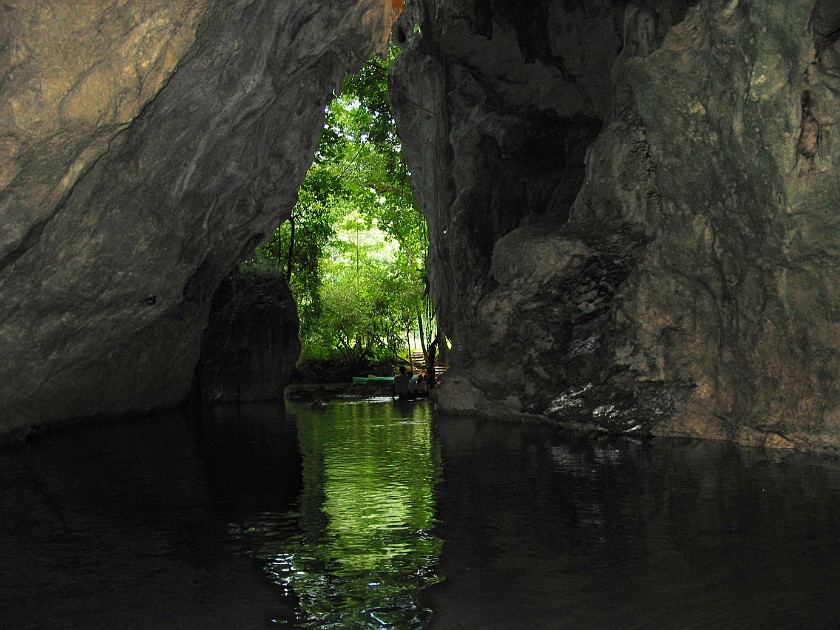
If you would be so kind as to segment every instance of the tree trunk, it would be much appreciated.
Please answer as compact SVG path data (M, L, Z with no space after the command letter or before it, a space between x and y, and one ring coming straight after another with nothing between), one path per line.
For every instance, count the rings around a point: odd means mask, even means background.
M423 317L421 312L418 309L417 315L418 327L422 352L427 365L429 360L425 337ZM409 347L409 354L411 350Z
M440 337L440 332L430 343L427 358L427 385L429 389L433 388L436 384L436 376L435 372L436 364L436 353Z
M292 215L289 220L290 226L290 240L287 260L286 279L289 284L291 283L293 260L295 241L295 225L294 216ZM280 239L278 233L278 265L280 260L280 254L279 250L280 246Z

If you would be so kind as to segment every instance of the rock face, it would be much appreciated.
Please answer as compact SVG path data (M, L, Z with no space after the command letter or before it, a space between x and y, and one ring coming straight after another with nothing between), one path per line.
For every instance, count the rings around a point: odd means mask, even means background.
M419 0L407 8L397 29L406 49L394 74L396 114L418 197L429 220L432 245L429 266L441 319L455 345L451 368L437 398L445 409L487 414L535 414L615 432L731 439L747 444L820 449L840 447L840 288L840 183L834 126L840 107L840 8L830 0L573 1L493 2Z
M837 286L840 251L838 152L834 136L840 90L840 9L834 0L412 0L394 33L405 51L395 71L393 100L417 195L429 219L432 248L428 268L442 322L454 344L453 365L437 398L446 409L501 415L534 415L615 432L722 438L753 444L820 449L840 447L840 291ZM0 34L0 321L0 433L60 418L151 409L180 402L189 391L212 298L223 277L289 212L320 131L324 105L341 78L383 42L400 0L285 0L93 0L81 3L4 2Z
M0 402L0 433L60 418L144 410L179 403L189 390L212 297L223 276L289 213L320 133L325 104L345 73L354 70L385 40L397 8L392 0L340 0L328 3L264 0L94 0L82 3L4 2L0 24L0 148Z
M212 298L209 322L202 339L201 354L195 376L196 393L201 402L207 404L223 402L230 403L250 402L282 399L284 390L291 380L301 348L299 337L299 322L294 298L284 277L256 272L241 273L236 271L224 279Z

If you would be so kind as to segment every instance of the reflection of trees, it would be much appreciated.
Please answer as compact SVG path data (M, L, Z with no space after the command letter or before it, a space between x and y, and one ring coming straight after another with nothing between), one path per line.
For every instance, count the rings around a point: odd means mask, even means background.
M422 626L427 614L412 597L418 590L438 580L434 571L442 542L428 533L434 522L434 489L439 463L433 451L428 406L416 405L412 419L398 419L391 404L332 404L325 415L302 407L298 412L298 432L303 461L304 488L300 500L299 533L265 555L277 580L288 585L300 600L301 618L341 623L342 627L397 622L401 627Z

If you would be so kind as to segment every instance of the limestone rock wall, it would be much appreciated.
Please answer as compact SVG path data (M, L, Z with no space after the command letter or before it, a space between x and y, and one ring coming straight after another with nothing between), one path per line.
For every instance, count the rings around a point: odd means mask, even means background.
M608 431L726 438L746 443L821 449L840 445L840 397L834 380L840 366L840 295L836 121L840 88L840 10L834 0L450 0L412 0L394 33L406 51L395 70L393 98L406 154L431 231L430 281L445 329L456 346L439 401L447 409L506 415L535 414ZM263 0L89 0L71 3L11 0L0 9L0 398L0 433L60 418L144 410L177 403L187 396L212 298L221 280L289 211L320 132L324 105L341 78L384 42L399 0L340 0L328 3Z
M209 323L202 337L201 351L194 382L197 401L206 404L251 402L282 399L285 387L290 383L300 354L299 321L294 297L284 277L253 270L242 272L237 270L224 279L212 298Z
M394 77L397 117L420 200L429 219L433 243L429 264L442 320L455 345L452 368L438 394L444 409L506 415L538 414L607 431L724 438L751 444L821 449L840 447L840 398L836 381L840 358L838 270L840 190L834 124L840 108L840 10L829 0L702 0L698 2L543 1L531 3L457 1L443 4L429 1L410 4L397 29L406 49Z
M346 71L354 70L385 41L398 4L389 0L340 0L326 4L301 1L229 0L88 0L81 2L5 2L0 12L0 223L0 433L56 419L108 412L137 411L179 403L188 393L211 298L223 276L289 213L320 133L324 106Z

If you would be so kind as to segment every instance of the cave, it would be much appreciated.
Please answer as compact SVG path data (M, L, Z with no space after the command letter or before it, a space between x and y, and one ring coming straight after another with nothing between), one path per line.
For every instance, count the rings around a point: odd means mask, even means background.
M0 26L3 77L0 125L0 357L0 432L6 437L77 418L144 412L180 404L193 396L203 340L218 338L210 313L227 305L231 270L290 212L321 130L324 106L342 79L392 38L403 50L391 76L394 107L416 197L430 225L429 282L443 326L453 345L450 373L435 397L441 410L490 417L533 419L608 433L709 438L761 446L830 452L840 446L840 294L835 286L840 243L833 129L840 91L840 12L830 0L538 0L451 1L346 0L331 2L88 2L83 9L46 2L6 2ZM289 312L288 295L268 299L261 293L262 305ZM293 358L295 344L269 343Z

